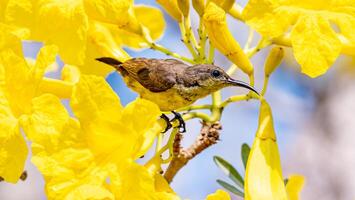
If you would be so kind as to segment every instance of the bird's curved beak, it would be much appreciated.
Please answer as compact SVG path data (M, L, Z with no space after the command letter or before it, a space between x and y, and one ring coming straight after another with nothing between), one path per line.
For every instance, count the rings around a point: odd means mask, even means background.
M242 81L237 80L230 78L226 80L228 81L227 82L233 86L242 87L250 90L254 92L259 96L259 94L253 87L246 83Z

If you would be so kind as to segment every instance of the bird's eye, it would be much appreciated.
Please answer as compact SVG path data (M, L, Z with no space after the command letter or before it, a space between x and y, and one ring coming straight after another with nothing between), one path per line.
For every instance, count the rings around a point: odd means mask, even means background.
M221 72L217 70L213 70L211 73L212 76L216 78L221 76Z

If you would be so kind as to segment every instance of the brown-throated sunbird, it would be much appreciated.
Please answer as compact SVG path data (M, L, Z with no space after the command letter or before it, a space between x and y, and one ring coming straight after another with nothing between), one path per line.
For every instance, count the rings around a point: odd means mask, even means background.
M135 58L122 62L110 57L103 57L95 59L112 66L122 75L127 86L139 94L141 98L149 100L158 105L161 111L170 111L174 113L175 117L170 121L163 113L162 118L166 120L168 125L166 131L171 127L171 121L177 119L178 119L184 133L185 131L185 124L180 114L174 112L174 110L187 106L193 103L197 100L206 96L225 87L232 86L244 87L258 94L257 91L246 83L233 79L221 68L217 66L209 64L199 64L190 66L180 61L173 59L161 59Z

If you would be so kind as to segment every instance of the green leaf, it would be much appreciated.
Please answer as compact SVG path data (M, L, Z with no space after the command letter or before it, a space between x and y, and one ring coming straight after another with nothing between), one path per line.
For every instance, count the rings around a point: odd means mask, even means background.
M241 155L244 167L246 170L247 161L249 156L250 150L250 148L248 144L244 143L243 144L241 148Z
M222 158L218 156L214 156L214 161L219 168L221 168L224 173L234 182L239 186L242 188L244 188L244 181L242 177L234 167L229 163Z
M232 185L224 181L218 179L217 182L224 188L230 192L231 192L241 197L244 197L244 193L239 189Z

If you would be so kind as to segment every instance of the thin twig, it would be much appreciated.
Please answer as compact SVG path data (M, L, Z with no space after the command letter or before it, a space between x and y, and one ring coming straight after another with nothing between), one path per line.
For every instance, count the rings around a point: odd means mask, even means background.
M212 123L202 122L202 127L199 135L194 143L189 147L184 150L181 146L182 134L178 133L175 138L173 145L173 157L163 177L170 183L173 179L179 170L187 164L189 160L193 159L197 155L210 146L217 143L219 139L219 132L222 128L219 122Z

